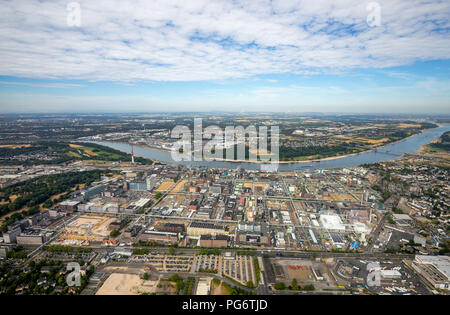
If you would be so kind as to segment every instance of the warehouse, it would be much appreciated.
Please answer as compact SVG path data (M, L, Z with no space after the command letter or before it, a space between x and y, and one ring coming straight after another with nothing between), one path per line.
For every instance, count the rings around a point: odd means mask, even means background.
M311 238L314 243L315 244L319 243L318 242L314 233L310 228L309 231Z
M22 231L20 227L18 225L17 227L8 231L3 233L3 238L5 243L16 243L16 237L20 235Z
M444 289L449 289L450 283L450 257L446 256L438 256L416 255L412 265L414 269L428 280L435 288Z
M45 241L45 236L39 231L31 230L29 230L17 236L16 241L17 239L17 244L22 245L42 245Z
M75 201L67 200L62 202L57 206L63 211L72 211L77 210L77 206L81 203L79 201Z
M200 246L203 247L216 248L227 247L228 245L228 236L219 234L219 235L212 236L214 235L201 235L200 240Z
M0 259L6 259L7 257L7 255L9 251L9 247L5 246L0 246Z
M382 279L401 279L402 277L401 273L397 270L380 270L380 274Z
M239 234L238 238L237 240L239 244L244 245L264 246L270 245L269 239L268 236L266 236L259 234Z
M133 253L133 251L132 249L124 248L116 248L113 253L115 255L120 256L131 257Z
M329 230L336 230L343 231L345 230L345 226L342 222L341 218L337 215L320 215L320 216L319 220L323 227Z
M333 232L329 232L331 238L334 245L342 246L343 245L346 243L344 238L343 237L340 233Z
M190 236L199 236L207 234L215 235L220 234L228 234L228 228L225 226L206 223L193 222L188 226L187 233Z
M139 240L146 241L162 242L163 243L174 244L178 243L178 234L173 232L166 232L154 231L146 230L148 231L144 231L139 237Z

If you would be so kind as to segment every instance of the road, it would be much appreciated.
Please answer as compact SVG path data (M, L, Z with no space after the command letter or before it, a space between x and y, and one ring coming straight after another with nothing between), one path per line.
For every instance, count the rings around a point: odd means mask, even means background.
M372 232L369 236L371 240L370 244L367 250L370 254L373 250L373 246L375 245L376 240L377 240L387 218L387 215L384 215L380 220L378 223L376 228L373 233Z

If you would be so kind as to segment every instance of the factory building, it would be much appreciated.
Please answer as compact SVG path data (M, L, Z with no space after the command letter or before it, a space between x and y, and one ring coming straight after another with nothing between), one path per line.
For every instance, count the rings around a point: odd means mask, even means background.
M203 247L208 247L212 248L212 247L216 248L227 247L228 245L228 241L229 239L227 235L223 235L219 234L219 235L212 236L214 235L201 235L200 238L200 246Z
M244 245L264 246L270 245L270 244L268 236L261 235L255 234L239 234L239 235L237 240L239 244Z
M154 242L165 243L170 244L174 244L178 243L178 233L170 232L163 232L146 230L139 236L139 240L143 241Z
M161 232L167 232L180 233L184 233L185 231L185 226L184 224L168 223L159 223L155 226L155 230Z
M75 201L68 200L61 202L58 206L60 210L64 211L71 212L75 210L77 210L77 206L81 203L79 201Z
M118 213L119 211L119 204L115 203L105 203L98 201L100 202L90 202L86 204L81 204L77 207L79 211L97 213Z
M101 193L105 190L105 186L102 184L100 184L93 187L87 189L81 192L81 196L82 195L84 200L88 200Z
M21 228L19 226L14 229L3 233L3 238L5 243L16 243L16 239L18 235L19 236L21 232Z
M37 230L28 230L25 232L20 234L16 239L18 245L42 245L46 240L46 238L44 234Z
M130 190L135 191L146 191L147 189L147 183L145 182L131 182L130 185Z
M120 256L131 257L133 253L133 251L132 249L124 248L116 248L113 253L115 255Z
M7 257L8 251L9 253L9 248L5 246L1 246L0 249L0 259L6 259Z
M380 274L382 279L391 280L397 279L401 279L402 277L401 273L397 270L380 270Z
M342 221L340 217L337 215L320 215L320 216L319 220L323 227L329 230L340 231L345 231L345 226Z
M228 229L226 226L211 224L212 223L207 223L191 222L187 229L187 234L190 236L194 236L194 237L203 235L208 234L214 235L221 234L228 234Z
M420 255L416 255L412 265L415 270L429 281L435 288L442 289L449 289L450 283L450 257L446 256L436 256Z
M131 238L137 236L137 235L142 228L142 226L138 225L134 225L130 227L129 227L123 232L122 236L126 238Z

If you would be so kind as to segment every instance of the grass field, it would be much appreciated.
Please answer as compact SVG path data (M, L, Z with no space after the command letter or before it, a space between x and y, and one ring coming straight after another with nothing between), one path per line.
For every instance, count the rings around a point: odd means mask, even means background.
M86 157L94 157L101 160L112 161L123 159L123 156L122 156L118 154L106 151L98 148L90 147L88 145L84 145L70 144L69 147L74 150L71 150L67 153L74 157L79 157L84 155Z

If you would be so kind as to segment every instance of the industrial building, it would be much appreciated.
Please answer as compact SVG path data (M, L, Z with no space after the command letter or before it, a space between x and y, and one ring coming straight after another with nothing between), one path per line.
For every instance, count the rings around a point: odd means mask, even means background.
M323 227L329 230L341 231L345 231L345 226L342 221L340 217L337 215L320 215L320 216L319 220Z
M194 236L194 237L203 235L208 234L214 235L221 234L228 234L228 228L225 226L208 223L191 222L187 229L187 234L190 236Z
M388 270L390 269L385 270L381 269L383 270L380 270L380 274L382 279L386 279L390 280L397 279L401 279L402 277L401 273L397 270Z
M239 234L239 235L237 240L239 244L244 245L264 246L270 245L269 238L270 237L262 235L254 234Z
M157 231L164 232L183 233L185 232L185 226L184 224L168 223L159 223L155 226L155 230Z
M19 226L16 228L3 233L3 238L5 243L16 243L16 239L18 235L19 236L22 230Z
M441 289L449 289L450 281L450 257L446 256L436 256L420 255L416 255L414 260L412 264L413 268L420 274L436 288Z
M83 197L83 198L85 201L90 199L97 195L98 195L105 190L105 186L102 184L98 184L100 185L97 185L82 191L81 194Z
M145 182L131 182L130 185L130 190L135 191L146 191L147 189L147 183Z
M219 235L212 236L214 235L201 235L200 240L200 246L203 247L213 247L217 248L226 247L228 246L229 237L227 235L223 235L219 234Z
M178 243L178 233L170 232L166 232L154 231L146 230L139 236L139 240L146 241L161 242L163 243L174 244Z
M137 235L142 228L142 226L138 225L134 225L129 227L122 233L123 237L127 238L131 238L137 236Z
M133 251L132 249L124 248L116 248L113 253L115 255L120 256L131 257L133 253Z
M28 231L22 233L16 237L17 244L20 245L42 245L46 240L46 236L43 234L38 230L26 230Z
M98 202L90 202L86 204L82 204L78 206L78 211L97 213L118 213L119 211L119 205L116 203L104 203L100 201Z
M0 259L6 259L7 257L8 251L9 253L9 248L5 246L1 246L0 249Z
M77 210L77 206L81 203L79 201L75 201L68 200L61 202L58 206L60 210L64 211L71 212L75 210Z
M156 174L153 174L146 178L146 189L150 191L151 190L156 186L157 182L157 178Z

